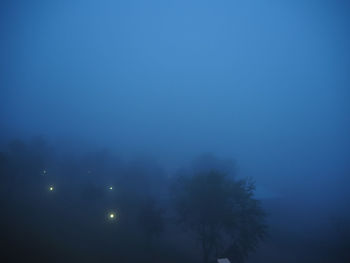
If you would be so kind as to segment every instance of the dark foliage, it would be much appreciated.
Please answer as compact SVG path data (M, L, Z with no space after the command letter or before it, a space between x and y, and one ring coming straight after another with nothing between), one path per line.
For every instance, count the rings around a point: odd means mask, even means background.
M40 137L29 142L15 140L0 152L0 170L1 174L0 195L1 215L0 220L1 246L4 252L0 256L1 262L110 262L114 260L118 262L198 262L198 254L196 248L173 222L174 212L169 202L169 187L171 179L158 164L151 159L140 157L130 162L124 162L106 150L84 154L58 154ZM202 243L208 259L214 256L229 255L237 259L246 258L248 252L255 248L263 233L260 219L263 215L258 202L252 198L254 185L244 180L233 180L219 172L179 178L174 188L177 198L177 209L183 223L195 232ZM191 173L217 167L224 171L232 171L232 161L221 161L210 155L204 155L195 161Z
M204 262L209 262L209 260L225 256L233 259L233 262L243 262L247 257L249 252L254 250L257 246L259 241L263 238L265 233L264 214L259 202L253 198L254 189L254 183L249 180L235 180L230 178L223 173L215 171L197 174L191 177L181 177L174 183L173 190L174 203L179 217L179 223L193 232L200 243L203 251Z

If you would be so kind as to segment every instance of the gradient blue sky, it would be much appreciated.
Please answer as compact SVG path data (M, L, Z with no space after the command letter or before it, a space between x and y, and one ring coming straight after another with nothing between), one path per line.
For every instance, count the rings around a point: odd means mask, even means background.
M1 28L0 61L1 73L0 110L2 138L27 137L42 134L55 143L79 141L93 145L110 147L125 154L150 153L170 167L176 167L201 152L212 152L220 156L236 158L242 175L254 176L258 181L277 191L293 190L305 191L311 187L317 192L337 190L350 171L349 67L350 63L349 4L345 1L300 0L200 1L183 0L169 1L85 1L2 1L0 17Z

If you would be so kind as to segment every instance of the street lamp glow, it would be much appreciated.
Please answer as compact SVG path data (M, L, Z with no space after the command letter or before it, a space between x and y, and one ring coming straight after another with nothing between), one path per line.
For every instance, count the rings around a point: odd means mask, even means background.
M53 191L54 189L54 187L53 186L49 186L49 191Z
M117 214L115 213L117 212L111 211L109 212L108 212L107 216L107 220L112 222L113 220L114 222L117 218Z

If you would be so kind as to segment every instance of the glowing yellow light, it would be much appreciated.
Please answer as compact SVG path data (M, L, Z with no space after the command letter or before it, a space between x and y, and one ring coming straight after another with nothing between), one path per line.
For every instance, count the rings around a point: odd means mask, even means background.
M113 187L111 186L110 185L109 190L113 190Z
M53 191L54 189L53 185L52 187L51 185L49 188L49 191Z
M117 216L115 212L109 212L107 216L108 220L112 221L116 220Z

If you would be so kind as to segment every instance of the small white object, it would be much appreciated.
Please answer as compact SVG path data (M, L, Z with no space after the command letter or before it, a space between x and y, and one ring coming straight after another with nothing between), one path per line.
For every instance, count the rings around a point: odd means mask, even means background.
M225 258L220 258L222 259L217 259L217 262L220 263L230 263L229 259Z
M117 215L116 212L115 212L112 211L108 213L107 218L109 221L115 221L117 219Z

